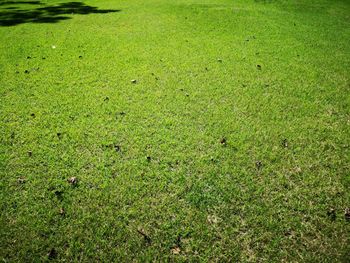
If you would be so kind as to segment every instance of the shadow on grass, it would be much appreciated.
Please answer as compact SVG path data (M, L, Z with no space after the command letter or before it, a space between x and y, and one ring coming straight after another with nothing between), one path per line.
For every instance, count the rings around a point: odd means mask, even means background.
M38 5L42 3L39 1L2 1L4 2L0 2L0 6L8 5L21 4L27 4Z
M119 12L122 10L99 9L95 7L87 5L81 2L73 2L61 3L57 5L51 6L47 6L39 1L6 1L4 2L0 2L0 26L13 26L26 23L56 23L62 20L72 19L72 17L67 15L81 14L79 15L98 14L103 14L110 13ZM22 4L34 5L38 5L43 6L30 9L20 8L16 7L16 5L24 5Z

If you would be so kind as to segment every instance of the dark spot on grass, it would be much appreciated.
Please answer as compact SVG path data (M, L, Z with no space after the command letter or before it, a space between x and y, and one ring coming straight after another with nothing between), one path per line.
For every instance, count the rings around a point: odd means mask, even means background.
M149 156L146 157L146 158L148 162L151 162L152 158Z
M29 74L30 73L29 70L25 70L24 72L25 74Z
M136 84L138 82L136 81L138 80L135 79L131 80L131 82L132 84Z
M327 215L333 222L336 218L336 213L335 209L331 208L331 210L330 208L328 212L327 210Z
M42 56L42 60L45 60L47 58L43 57Z
M36 117L35 113L31 113L30 115L33 119L34 118Z
M32 157L32 151L29 151L27 152L29 157Z
M19 74L19 71L14 72L17 74Z
M58 132L57 135L58 139L62 139L62 133Z
M27 56L27 59L31 59L31 56Z
M345 220L350 221L350 208L346 208L344 214Z
M261 70L262 68L262 66L258 64L257 66L256 66L258 70Z
M216 60L221 63L222 61L223 60L219 58L219 59Z
M145 242L149 245L150 245L152 241L149 235L147 235L143 229L138 229L137 232L142 236L143 236Z
M182 238L180 233L177 237L175 242L176 246L181 247L181 238Z
M12 208L15 209L18 207L17 203L14 201L12 204Z
M63 199L63 194L64 192L60 190L55 190L54 193L58 200L62 201Z
M255 166L256 164L256 169L259 170L261 170L263 166L262 162L259 160L257 162L256 160Z
M49 260L51 260L56 259L58 254L57 255L57 251L53 248L49 251L48 255L47 255Z
M116 152L120 152L121 151L121 147L118 145L114 145L114 149Z
M281 147L287 148L288 146L288 140L287 139L283 139L281 145L283 146Z
M292 235L292 231L291 230L287 230L284 232L284 236L288 237Z
M82 59L84 57L80 55L79 58L80 59Z
M220 141L221 145L226 146L227 144L227 140L224 136Z
M104 100L105 102L109 101L109 97L105 97Z

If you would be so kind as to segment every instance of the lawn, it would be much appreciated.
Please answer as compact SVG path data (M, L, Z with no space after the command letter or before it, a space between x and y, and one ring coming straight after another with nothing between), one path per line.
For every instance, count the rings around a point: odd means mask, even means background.
M58 0L18 1L0 0L0 261L5 262L151 262L350 262L350 2L345 0L88 0L81 2Z

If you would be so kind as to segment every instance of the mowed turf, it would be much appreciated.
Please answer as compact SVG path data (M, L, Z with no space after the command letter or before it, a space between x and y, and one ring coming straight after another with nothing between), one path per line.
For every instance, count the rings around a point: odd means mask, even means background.
M75 3L61 0L31 2L0 1L0 182L1 191L0 256L2 262L78 261L85 262L171 261L214 262L347 262L350 258L350 200L349 187L350 97L350 2L346 0L253 1L249 0L92 0Z

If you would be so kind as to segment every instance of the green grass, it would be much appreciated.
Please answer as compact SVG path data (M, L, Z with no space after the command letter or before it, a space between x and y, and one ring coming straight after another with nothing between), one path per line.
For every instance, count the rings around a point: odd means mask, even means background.
M0 3L0 78L0 185L1 189L0 258L3 262L79 261L86 262L130 261L257 262L347 262L350 258L350 223L344 212L350 205L350 114L350 2L346 0L253 1L249 0L88 0L84 4L102 9L119 9L114 13L65 14L53 23L36 23L35 19L20 23L8 14L18 9L27 12L68 1L46 0L40 5ZM70 184L67 179L77 177L78 184Z

